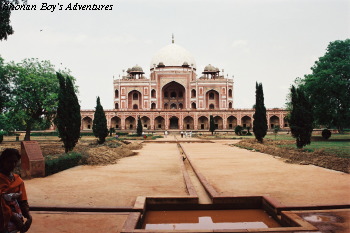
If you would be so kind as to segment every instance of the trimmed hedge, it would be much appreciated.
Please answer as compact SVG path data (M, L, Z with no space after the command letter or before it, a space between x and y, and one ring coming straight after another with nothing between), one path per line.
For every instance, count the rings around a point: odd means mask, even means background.
M58 132L57 131L53 131L51 132L33 132L29 134L32 136L58 136Z
M45 157L45 175L48 176L59 172L73 167L77 166L82 158L82 154L74 152L70 152L70 153L59 155L59 157L53 157L49 156Z
M322 137L327 140L328 139L330 138L332 134L330 130L326 129L325 128L322 132Z
M116 134L120 136L121 135L128 135L130 133L126 132L117 132Z
M32 131L31 136L58 136L58 132L57 131L53 131L51 132L33 132ZM93 132L80 132L80 136L94 136ZM120 135L119 136L123 135L127 135L130 133L126 132L117 132L116 134Z

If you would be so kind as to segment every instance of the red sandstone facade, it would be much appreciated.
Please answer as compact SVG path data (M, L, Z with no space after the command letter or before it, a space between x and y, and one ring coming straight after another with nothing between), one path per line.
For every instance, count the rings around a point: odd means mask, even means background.
M114 80L114 109L105 111L109 127L118 130L136 130L137 118L140 117L145 130L200 130L207 131L209 127L209 119L212 114L218 130L234 130L235 126L252 127L254 109L233 109L234 81L220 73L219 69L211 65L206 66L198 78L195 61L189 52L176 44L172 43L159 51L152 59L149 78L145 77L142 68L137 66L127 70L127 74L120 79ZM269 129L277 125L287 129L288 125L285 119L287 112L282 109L268 109L267 114ZM82 130L91 130L94 110L82 110Z

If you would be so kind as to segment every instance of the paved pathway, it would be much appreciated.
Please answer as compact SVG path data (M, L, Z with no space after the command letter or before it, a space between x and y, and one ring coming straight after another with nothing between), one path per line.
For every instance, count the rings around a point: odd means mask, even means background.
M350 204L350 175L310 165L299 165L286 163L269 155L257 152L253 152L234 147L231 147L220 142L214 145L210 143L203 143L199 144L187 143L182 144L192 161L198 169L207 179L212 186L222 195L234 196L259 195L271 195L281 202L286 205L320 205L343 204Z
M145 144L139 155L121 159L116 165L100 166L81 166L73 168L45 178L38 178L25 181L29 200L31 205L66 206L132 206L137 196L187 196L187 191L184 182L180 166L179 152L176 144L161 144Z
M25 181L27 189L30 205L65 206L89 206L100 207L133 206L137 196L188 196L185 186L180 164L179 152L176 143L152 143L145 144L139 155L121 159L116 165L102 166L82 166L73 168L45 178L38 178ZM181 143L201 174L202 173L216 190L222 195L242 196L247 195L272 195L285 205L309 205L350 204L350 175L313 166L287 164L269 155L231 147L226 144L234 141L217 141L217 143ZM94 227L84 228L90 224L94 224L94 215L83 214L67 216L66 214L58 215L43 213L34 213L34 222L29 232L35 233L42 232L78 232L80 228L87 232L96 232ZM126 218L125 214L102 216L105 220L99 223L99 229L108 229L112 221L114 225L114 231L105 230L107 232L119 232Z

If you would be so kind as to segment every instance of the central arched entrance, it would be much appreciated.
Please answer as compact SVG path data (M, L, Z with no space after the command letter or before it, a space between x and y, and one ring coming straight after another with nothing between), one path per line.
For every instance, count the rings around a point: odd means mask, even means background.
M174 116L169 119L170 123L169 125L169 129L179 129L179 119L176 117Z
M181 108L185 109L187 108L186 103L186 92L184 86L174 81L172 81L164 86L162 89L162 98L164 107L165 109L165 105L170 107L170 109L176 109Z

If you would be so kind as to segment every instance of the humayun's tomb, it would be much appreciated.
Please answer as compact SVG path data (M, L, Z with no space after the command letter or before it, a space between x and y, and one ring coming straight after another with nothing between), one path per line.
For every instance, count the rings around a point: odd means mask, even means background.
M136 130L137 119L140 115L144 130L198 130L208 131L210 115L214 117L216 128L223 131L234 130L235 126L252 127L254 109L235 109L233 100L234 92L234 80L221 75L219 69L209 64L200 73L199 78L197 74L196 63L192 55L182 47L174 43L174 38L171 43L159 50L153 57L150 64L150 77L145 77L142 67L137 66L127 69L126 75L114 80L114 110L105 110L108 127L118 130ZM282 128L289 128L286 119L287 111L280 109L267 109L268 128L278 125ZM94 110L82 110L82 130L91 130L94 114Z

